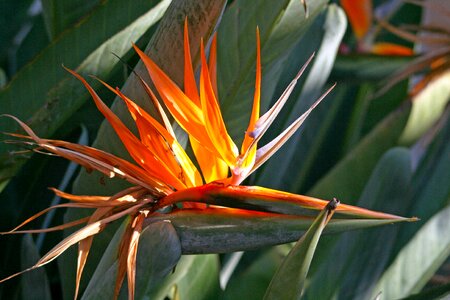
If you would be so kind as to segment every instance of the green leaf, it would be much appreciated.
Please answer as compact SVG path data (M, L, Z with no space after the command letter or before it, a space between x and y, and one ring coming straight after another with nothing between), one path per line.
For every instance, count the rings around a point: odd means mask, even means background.
M255 253L251 252L246 252L237 267L238 269L233 274L224 292L223 297L224 300L244 299L249 300L259 300L263 298L273 276L283 259L291 249L291 245L280 245L263 252L260 256L255 257ZM246 259L252 262L248 266L243 267L244 263L241 262ZM245 283L245 288L243 288L243 283Z
M100 6L76 26L67 31L59 38L52 43L31 63L21 70L14 79L0 92L1 114L12 114L26 121L36 132L44 137L48 137L84 103L88 98L85 91L78 82L68 76L64 69L60 67L62 63L81 72L94 73L99 76L108 76L115 65L120 63L109 51L114 51L118 56L125 55L131 47L131 42L135 42L145 31L159 19L170 1L166 0L160 3L153 1L137 1L132 3L121 0L111 0ZM0 143L0 181L13 175L20 165L21 157L10 155L7 151L11 149L10 145ZM3 132L17 132L17 125L3 117L1 121ZM127 9L129 13L123 15L123 9ZM45 80L36 80L40 78L45 78Z
M207 299L217 299L219 291L219 261L217 255L184 255L180 260L173 272L166 279L161 285L147 291L146 299L164 300L168 297L171 299L196 299L200 300Z
M16 68L14 62L6 63L7 60L13 57L21 41L16 38L20 31L26 30L29 26L33 24L33 16L28 15L29 9L33 1L31 0L24 0L22 1L0 1L0 41L2 41L0 45L0 57L1 67L5 68L5 70L10 77L16 72Z
M183 254L227 253L236 251L250 250L273 245L297 241L301 236L313 223L315 217L309 217L266 213L268 214L240 214L223 210L182 210L149 218L147 222L152 222L164 220L169 220L173 225L180 239L182 246ZM396 223L405 220L361 219L341 219L335 218L329 222L323 234L334 234L342 232Z
M339 202L333 199L317 217L311 226L302 238L295 245L283 261L272 279L263 299L300 299L303 293L305 287L307 275L318 243L323 230L332 216L335 209Z
M249 119L254 90L256 53L255 32L257 25L261 33L262 83L261 97L261 111L265 112L271 102L275 100L274 92L282 69L291 63L288 58L297 42L313 22L318 14L323 11L328 0L308 1L309 17L305 18L305 12L301 2L296 0L272 1L267 0L253 1L237 1L228 8L223 17L218 36L218 83L221 108L229 134L235 141L239 145L243 138ZM306 60L306 59L297 65L297 72ZM306 54L308 58L312 52Z
M6 85L7 81L6 75L4 70L0 68L0 89L4 87Z
M414 58L401 56L388 57L376 55L339 55L336 60L331 77L332 79L343 83L346 81L359 83L362 81L371 81L378 82L393 74L396 71L406 66Z
M365 186L371 173L381 156L389 149L397 144L398 139L404 128L410 111L410 104L406 103L389 115L381 122L350 152L332 169L322 178L321 178L307 194L322 198L327 198L336 197L345 203L354 204Z
M400 138L400 143L410 145L426 132L439 118L443 113L450 99L450 72L447 72L437 78L430 83L417 95L411 99L412 103L412 110L405 128Z
M357 233L347 233L340 237L333 237L326 239L324 244L318 248L322 250L317 254L319 263L313 267L316 271L305 296L309 299L329 299L335 296L344 299L367 299L371 288L376 282L391 258L395 243L402 226L397 225L389 227L367 230ZM394 148L386 153L378 163L360 198L358 205L395 213L402 214L408 211L407 193L412 176L410 151L403 148Z
M449 283L443 284L443 285L428 289L420 293L412 295L402 299L403 300L418 300L443 299L441 300L447 299L450 294L450 281Z
M27 272L23 274L21 279L22 295L22 299L52 299L51 296L49 281L46 274L45 270L41 268L31 272ZM36 263L40 258L39 252L30 234L26 234L22 239L21 252L21 259L22 269L28 268Z
M302 190L305 181L312 169L316 168L320 145L324 143L327 137L325 133L334 125L331 120L335 120L338 108L343 102L339 99L332 100L327 97L317 110L312 112L303 126L302 133L294 135L278 155L274 155L265 167L258 178L258 184L280 188L287 190ZM318 49L314 62L307 76L300 92L291 95L291 105L287 105L285 114L281 115L278 127L273 126L271 132L280 132L311 106L322 93L325 84L331 71L339 46L346 28L346 18L344 12L335 5L329 5L322 16L316 20L292 53L288 60L290 64L295 65L297 60L304 55L309 55L308 51L304 52L305 44L314 44ZM274 177L272 172L276 168L279 175ZM305 53L300 55L297 53Z
M398 254L394 261L383 274L373 290L373 295L382 292L381 299L394 299L406 297L421 290L441 265L450 255L450 205L446 208L434 216L422 227L402 250Z
M414 176L408 192L410 198L409 203L411 203L408 214L416 216L420 218L421 222L405 227L398 238L396 248L399 249L405 245L423 225L427 221L434 215L447 206L450 198L450 186L448 183L448 170L450 170L450 143L447 142L450 140L450 108L446 112L442 117L439 123L435 126L412 147L413 159L413 166L415 170Z
M52 40L54 39L66 29L70 27L75 22L80 19L95 8L102 1L96 0L81 0L83 1L75 0L64 1L50 0L43 0L42 3L44 19L45 19L47 31Z

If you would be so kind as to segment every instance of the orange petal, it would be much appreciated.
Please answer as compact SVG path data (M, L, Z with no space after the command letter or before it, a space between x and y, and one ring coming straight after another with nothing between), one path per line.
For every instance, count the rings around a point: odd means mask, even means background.
M138 128L142 141L150 150L155 155L171 170L173 174L179 174L180 179L189 187L200 185L203 183L200 174L191 160L177 140L172 130L169 131L165 128L142 108L122 93L118 89L114 89L106 83L97 78L100 82L117 95L124 101ZM149 94L158 105L156 98L150 88L144 83ZM163 119L167 119L164 110L161 109L161 115ZM185 183L184 179L188 180Z
M12 231L4 233L0 232L0 234L21 234L28 233L32 234L37 233L44 233L62 230L76 226L87 222L89 218L90 217L86 217L77 220L59 225L53 227L49 227L42 229L19 230Z
M151 78L154 84L166 106L172 115L181 127L200 142L210 149L213 149L213 145L207 135L204 126L204 121L203 114L200 108L187 97L173 81L143 52L135 46L134 47L136 51L144 63Z
M113 299L117 300L124 280L127 268L126 269L127 263L127 255L130 243L130 239L132 234L133 229L132 225L136 217L130 217L127 221L128 223L125 231L122 236L119 247L118 254L118 267L117 271L114 291L114 295Z
M358 39L362 39L369 30L372 24L372 0L341 0L340 2L348 17L354 33Z
M161 119L166 130L174 137L175 137L175 133L174 132L170 121L167 115L156 97L156 96L152 90L147 83L143 80L141 76L137 75L144 89L150 98L155 108Z
M205 124L206 130L217 152L220 156L227 164L231 169L235 166L237 158L239 154L236 146L228 134L221 113L220 108L212 87L205 55L204 51L203 42L201 42L201 59L202 63L200 79L200 97L202 105L202 110L204 114Z
M134 206L115 214L95 222L84 227L76 231L67 237L59 243L54 247L46 254L33 266L27 269L7 277L0 280L0 283L10 279L19 275L23 273L37 268L47 264L54 260L66 250L73 245L81 241L90 236L92 236L102 231L105 225L118 219L130 214L134 213L144 206L151 202L151 199L147 199Z
M184 201L214 204L222 206L227 206L226 201L235 203L244 208L262 210L276 208L281 204L315 210L321 210L330 202L316 198L255 186L245 186L227 185L214 182L209 184L176 192L163 198L154 209L156 209ZM349 205L341 204L335 211L344 214L353 215L359 217L383 219L405 219L398 216L374 211Z
M209 72L211 83L216 99L218 99L217 77L217 31L213 36L210 48L209 59Z
M161 179L168 184L178 189L185 188L184 184L175 176L165 168L164 164L153 155L151 153L131 132L110 109L106 106L88 83L80 75L73 71L66 68L69 72L79 79L85 86L91 95L97 107L111 125L134 160L146 170L156 177Z
M78 292L82 274L86 263L93 240L93 236L89 236L79 242L78 247L77 271L76 276L76 283L75 288L74 299L77 299ZM93 223L97 221L107 214L113 210L110 208L99 208L91 215L87 224L88 225Z
M405 46L389 43L379 42L381 43L377 43L372 46L371 51L374 54L380 55L399 56L410 56L414 55L414 51L410 48Z
M29 134L29 138L33 139L40 147L50 152L75 162L89 169L94 169L110 177L118 176L132 183L146 188L151 191L162 191L171 192L165 183L151 176L141 168L125 160L103 151L90 147L58 140L40 139L31 129L31 128L14 116L8 115L4 115L13 119Z
M191 138L190 140L193 151L196 157L202 171L202 173L206 183L222 179L227 178L229 169L227 164L220 158L219 158L195 140L195 139Z
M136 263L137 252L138 248L140 233L141 235L143 223L148 212L140 212L138 216L134 219L132 224L133 230L130 238L127 256L127 272L128 294L128 299L134 300L135 288Z
M241 153L243 156L242 168L246 169L252 167L254 163L256 156L256 143L252 143L255 137L252 137L247 133L254 132L256 123L259 118L260 110L260 101L261 79L261 65L260 42L260 36L259 29L257 26L256 34L257 44L256 50L257 54L256 57L256 72L255 87L253 103L252 111L249 123L242 145L241 149Z
M154 152L172 171L172 173L177 174L184 183L189 187L200 185L203 183L199 172L175 137L172 135L144 110L128 98L118 91L119 96L125 101L129 110L135 117L136 123L141 132L143 132L143 141L151 150L152 148Z

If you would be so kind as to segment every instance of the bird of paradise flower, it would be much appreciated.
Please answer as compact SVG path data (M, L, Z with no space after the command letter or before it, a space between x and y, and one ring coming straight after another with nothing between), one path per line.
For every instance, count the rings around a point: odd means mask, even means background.
M50 207L29 218L12 230L2 234L25 233L39 233L65 229L79 225L84 225L59 243L30 268L5 278L2 282L25 272L42 266L54 260L69 247L78 243L78 257L75 294L77 298L81 276L95 235L103 230L107 224L126 216L132 217L122 237L118 260L119 264L114 294L117 298L126 274L129 299L134 299L136 258L139 240L146 219L162 208L177 205L180 210L191 207L204 208L205 204L227 206L236 209L236 202L257 201L253 207L250 202L246 203L246 213L252 214L264 207L264 203L279 201L314 210L324 209L329 201L255 186L240 186L242 182L266 161L294 134L311 112L332 89L328 89L309 109L272 141L258 148L258 143L284 105L300 77L313 57L312 55L273 106L260 117L261 61L259 30L256 31L256 76L253 106L248 127L240 151L229 135L221 115L218 99L216 69L216 35L213 39L208 63L202 41L200 50L201 62L200 78L197 86L191 60L187 22L185 22L184 35L184 92L151 59L135 46L133 46L144 63L160 97L171 115L187 133L199 168L194 163L177 140L168 117L149 85L140 78L142 84L157 110L162 122L158 121L120 91L100 81L124 101L138 129L139 137L135 136L105 104L82 76L71 70L66 69L81 81L91 95L97 107L111 125L133 159L133 163L96 148L63 141L40 138L25 123L10 115L24 130L28 135L10 133L13 137L21 138L20 142L33 146L35 151L55 154L75 162L88 169L94 169L110 177L118 177L130 182L132 186L112 196L73 195L53 188L55 194L71 202ZM64 207L96 209L90 216L50 228L35 230L18 230L25 225L52 209ZM396 216L343 204L338 206L336 212L370 218L389 219L403 219ZM235 200L235 202L215 202L217 198Z
M407 78L413 74L420 74L424 75L420 80L413 85L409 92L410 96L415 96L427 86L426 85L446 72L450 67L450 49L449 45L450 37L450 33L444 24L437 23L432 26L423 25L414 25L410 24L403 29L390 24L383 18L377 18L377 29L373 24L374 15L373 8L373 0L367 0L355 1L349 0L341 0L340 2L346 13L358 43L358 52L366 52L378 55L405 56L412 56L415 54L419 55L405 66L397 71L384 82L384 86L377 92L379 96L401 81ZM374 36L381 27L406 41L416 44L422 44L427 50L416 53L411 48L401 45L384 42L373 42ZM409 0L397 5L402 5L406 3L413 4L429 10L434 14L442 15L444 20L450 16L450 10L444 5L440 5L436 3L417 0Z
M367 0L353 1L351 0L341 0L340 3L348 16L350 24L357 41L357 52L368 53L379 55L408 56L412 56L414 53L411 48L398 44L380 41L374 41L375 37L379 30L373 23L374 19L373 0ZM384 21L378 20L380 23Z

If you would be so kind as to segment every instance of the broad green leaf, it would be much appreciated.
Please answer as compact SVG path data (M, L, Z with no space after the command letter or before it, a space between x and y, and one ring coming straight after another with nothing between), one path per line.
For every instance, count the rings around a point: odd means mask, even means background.
M306 299L329 299L335 296L344 299L366 299L371 288L375 283L392 257L392 253L398 233L403 228L399 225L368 230L357 233L347 233L338 238L332 237L326 240L326 244L318 248L323 250L317 253L319 263L314 266L318 270L314 275L311 284L306 291ZM359 205L390 212L402 214L408 211L407 193L412 175L410 151L403 148L394 148L386 153L378 163L360 198Z
M244 1L240 0L232 4L225 13L219 29L218 42L218 83L221 108L229 134L239 145L243 138L249 119L254 90L256 53L255 35L256 25L261 31L261 46L262 70L261 113L265 112L268 108L270 103L280 95L274 95L274 90L282 70L289 63L288 58L296 43L314 21L316 16L323 11L328 1L324 0L308 2L309 18L305 18L305 11L300 1L293 0L273 1L264 0L256 1ZM297 64L297 72L306 60ZM311 53L305 54L308 58Z
M317 110L312 112L305 123L301 134L295 134L284 148L268 162L258 180L258 184L290 190L301 190L308 173L314 168L317 159L319 146L324 142L325 134L333 124L330 120L335 120L338 106L343 102L339 100L333 101L327 97ZM291 95L292 105L287 106L287 113L280 117L279 127L273 128L272 132L284 129L294 120L311 106L322 93L326 82L331 71L337 51L346 28L346 18L344 13L338 6L331 5L325 10L323 18L319 18L305 35L305 39L301 39L288 60L290 64L297 60L304 47L306 41L308 45L314 40L318 40L317 51L314 62L308 74L299 94ZM274 177L272 172L276 168L279 175Z
M0 89L4 87L6 85L7 81L6 75L4 70L0 68Z
M183 254L227 253L237 251L257 249L263 247L297 241L301 236L313 223L314 217L295 216L270 213L240 213L227 210L212 209L210 210L198 210L178 211L149 218L147 222L154 222L158 220L169 220L176 230L181 242ZM335 218L329 222L323 234L334 234L354 230L402 222L404 220L362 219L341 219Z
M442 114L450 99L450 71L440 76L430 83L417 95L411 99L412 103L412 110L405 128L400 138L400 143L410 145L428 130L439 118Z
M74 22L76 22L100 4L100 0L87 0L77 1L67 0L63 1L53 0L42 0L43 13L45 20L47 30L49 37L53 40L66 29L70 27Z
M88 99L85 90L60 67L62 63L81 72L94 73L100 76L108 76L116 64L120 63L109 51L113 51L118 55L125 55L131 47L131 42L135 42L145 31L159 19L170 1L166 0L160 3L156 1L137 1L133 3L121 0L111 0L100 6L76 26L68 30L59 38L52 43L31 63L21 70L14 79L1 91L0 96L1 107L0 112L14 115L24 120L38 133L47 138ZM16 169L20 166L21 158L7 153L12 147L2 142L0 148L1 165L0 180L4 180L14 174ZM18 125L4 118L1 121L3 132L15 132ZM128 7L129 13L123 16L123 10ZM100 28L98 24L105 24Z
M140 237L136 269L136 299L143 299L147 291L152 289L162 281L166 275L170 273L180 259L181 253L181 249L178 238L175 231L169 222L157 222L150 225L143 230ZM117 232L107 249L84 293L82 299L111 299L113 296L117 270L118 265L117 260L118 249L124 226ZM122 288L120 298L126 298L126 283Z
M126 55L132 47L132 43L136 42L143 34L161 18L170 2L167 0L161 2L131 23L125 28L115 35L107 40L99 47L85 58L77 68L77 72L88 75L94 74L100 78L106 79L121 63L114 54L120 57ZM66 98L68 101L60 102L55 102L48 106L42 107L36 111L32 117L33 130L38 132L48 130L48 125L40 121L43 120L51 120L55 123L63 123L69 116L75 112L75 109L80 107L86 100L90 99L84 88L79 81L69 78L60 82L54 87L48 91L49 98ZM98 82L94 85L99 86Z
M254 252L246 252L239 265L238 266L239 269L235 271L224 291L223 298L225 300L243 299L250 300L259 300L263 298L269 284L274 274L284 258L292 247L289 245L280 245L263 252L260 256L256 257ZM241 262L246 259L252 262L246 267L241 266L245 264ZM243 284L245 281L245 288L243 288Z
M323 198L327 198L336 197L344 203L352 204L356 202L377 162L386 151L397 144L398 139L404 128L410 111L410 104L406 103L389 115L381 122L350 152L332 169L322 178L321 178L307 194Z
M136 299L145 299L147 294L159 286L164 281L166 276L171 273L178 263L181 257L182 251L179 239L176 232L170 222L159 222L150 225L144 229L141 235L138 250L136 280Z
M16 50L15 48L14 54L10 54L10 60L14 62L16 68L19 70L36 57L49 43L49 39L46 33L43 17L41 14L35 16L30 20L32 25L29 31L20 43L20 45L16 45ZM34 5L32 5L29 10L30 11ZM23 26L27 26L25 23ZM14 55L14 58L11 57Z
M421 227L427 221L434 215L448 205L450 197L450 186L448 183L448 172L450 169L450 158L448 154L450 151L450 120L450 111L448 108L446 112L442 117L440 122L418 141L412 149L413 157L413 164L415 171L408 193L411 205L408 214L418 216L422 221L415 224L411 224L403 229L397 241L397 251L405 245Z
M421 290L441 265L450 255L450 206L447 207L435 215L422 227L402 250L398 254L392 263L383 274L378 282L372 291L372 296L381 292L381 299L396 299L406 297Z
M441 300L447 299L450 295L450 281L449 283L443 284L443 285L428 289L422 292L403 298L402 300L428 300L432 299Z
M21 279L22 299L34 299L38 300L43 299L51 299L51 295L49 281L47 277L46 273L44 269L39 269L32 272L28 272L23 275ZM39 252L33 240L31 235L27 234L22 239L21 251L21 255L22 269L25 269L32 265L36 263L40 258Z
M404 57L400 56L392 57L387 57L375 55L339 55L336 60L331 76L332 79L342 83L347 81L351 82L372 81L378 82L393 74L396 71L402 68L412 61L412 57Z
M9 58L14 58L15 52L21 41L14 40L21 30L26 30L33 22L33 16L30 16L29 11L33 1L31 0L25 0L21 1L0 1L0 42L1 40L0 49L0 61L5 70L8 74L9 77L16 72L16 67L13 61L8 66L5 61Z
M322 210L306 233L301 238L291 250L283 261L273 277L265 294L264 299L300 299L305 288L307 275L318 243L321 235L325 227L332 216L335 209L339 202L335 200L331 200L329 204Z
M173 273L168 276L162 284L151 289L147 290L146 299L164 300L168 297L171 299L217 299L219 290L219 261L217 255L186 255L182 256Z
M363 135L363 126L367 116L369 104L371 100L370 97L374 90L374 86L367 83L363 83L357 87L357 92L355 96L355 101L351 113L351 117L346 132L344 143L344 151L351 151L357 144Z

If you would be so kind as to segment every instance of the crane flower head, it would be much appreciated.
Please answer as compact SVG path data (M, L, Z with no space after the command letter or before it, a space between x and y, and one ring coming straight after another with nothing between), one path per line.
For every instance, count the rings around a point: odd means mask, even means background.
M216 68L216 36L212 40L208 62L202 41L200 50L201 66L197 84L191 59L187 23L184 25L184 90L177 86L154 61L135 46L136 50L146 67L160 98L171 115L188 135L198 166L191 159L177 140L168 116L149 85L138 77L154 105L161 122L152 116L118 89L101 82L123 100L134 121L139 134L133 134L100 98L82 76L71 70L66 69L81 81L91 95L98 109L112 126L134 162L129 161L95 148L58 140L39 138L27 124L13 116L9 116L18 122L27 134L10 133L24 144L33 146L34 150L58 155L111 177L119 177L129 182L132 186L112 196L73 195L53 188L57 195L70 201L49 208L31 217L12 230L1 234L48 232L83 225L53 248L32 267L0 281L4 281L26 271L34 269L49 263L72 245L78 244L78 258L75 299L77 295L82 273L95 235L103 230L107 224L126 216L130 217L121 242L115 292L117 298L125 275L128 279L128 291L130 300L134 295L136 255L139 236L143 229L145 219L150 218L162 207L187 208L199 203L203 209L208 204L218 209L229 207L234 209L241 207L235 203L245 203L249 214L277 201L307 209L318 210L325 208L329 201L259 187L241 186L242 182L278 150L301 125L312 110L331 90L326 91L308 110L271 141L262 147L257 147L261 139L284 105L306 67L313 57L309 59L273 106L260 116L261 58L259 31L256 32L256 76L252 110L242 144L238 147L228 133L222 117L218 99ZM54 227L34 230L19 230L23 226L52 209L62 207L96 209L90 216ZM337 207L336 212L372 218L395 219L399 217L342 204ZM218 198L230 200L230 202L214 202Z

